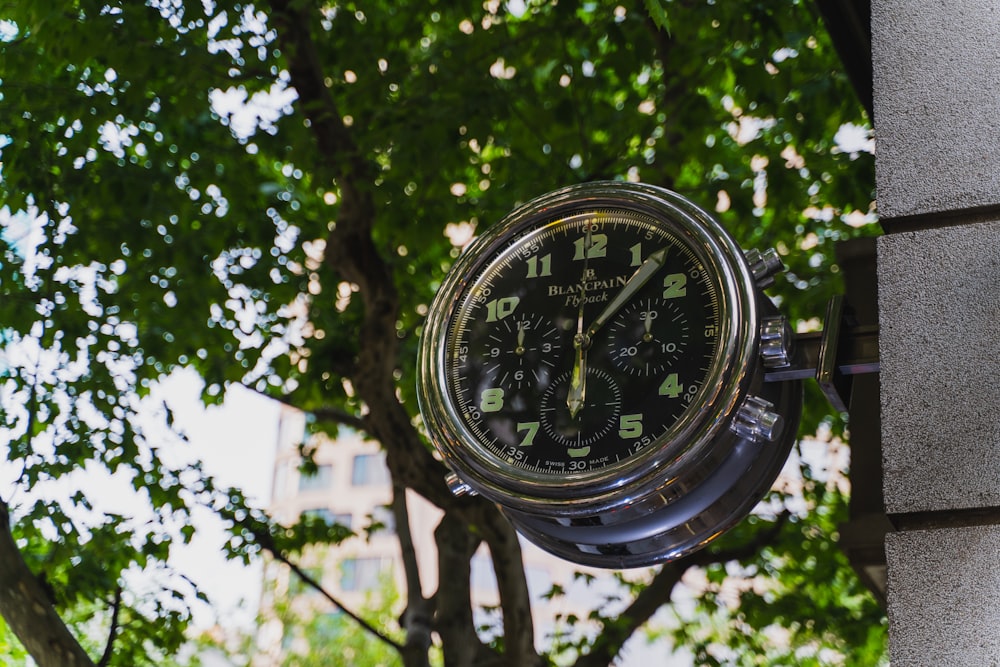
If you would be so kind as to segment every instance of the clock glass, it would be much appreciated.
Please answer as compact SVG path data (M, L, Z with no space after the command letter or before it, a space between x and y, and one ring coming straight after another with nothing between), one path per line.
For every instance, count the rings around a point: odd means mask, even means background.
M600 207L550 219L542 216L493 244L467 272L444 329L444 380L451 411L487 465L512 468L530 474L585 478L597 471L622 464L665 437L702 393L718 353L721 310L718 283L693 238L641 211Z

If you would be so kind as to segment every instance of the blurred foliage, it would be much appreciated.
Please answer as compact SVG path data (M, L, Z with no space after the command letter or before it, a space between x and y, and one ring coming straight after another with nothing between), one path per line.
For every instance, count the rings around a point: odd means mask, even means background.
M2 664L6 667L25 664L27 662L28 656L23 647L11 631L9 627L2 617L0 617L0 657L2 657Z
M256 621L257 627L247 631L229 632L220 636L203 635L197 642L199 651L221 653L233 665L250 665L255 655L270 648L261 645L261 636L276 632L281 634L280 646L286 649L282 656L270 656L283 667L327 667L331 665L348 664L354 667L395 667L403 663L395 650L362 629L340 610L324 601L286 568L272 567L265 585L262 598L264 602ZM390 635L401 641L397 619L404 602L390 573L386 572L379 579L377 586L367 592L360 609L353 610L374 626L388 630ZM325 559L325 549L321 547L310 551L310 558L320 560ZM286 594L281 587L291 590L306 590L308 594L295 598ZM435 665L442 664L438 655Z
M160 451L177 439L169 408L151 411L139 400L176 367L193 367L205 379L203 400L218 403L228 384L241 383L318 415L313 429L334 428L330 414L363 415L347 371L360 345L358 290L321 259L342 195L328 167L359 156L323 153L298 106L267 3L96 0L36 0L0 8L0 289L0 428L13 492L3 492L24 557L36 572L45 572L60 611L108 617L116 591L124 588L129 618L112 664L141 666L177 650L189 621L193 587L165 585L160 597L134 593L129 573L165 571L171 545L192 539L191 508L210 506L232 527L226 554L246 561L271 546L296 554L315 541L338 543L343 533L307 519L293 527L276 526L237 489L220 488L196 465L177 465ZM415 417L414 354L425 310L466 235L495 222L521 202L565 184L598 179L638 180L671 187L717 215L744 247L776 246L788 268L772 292L796 326L816 326L827 298L840 289L832 248L838 240L875 233L870 129L810 1L791 0L616 2L572 0L294 3L309 10L324 82L371 178L364 184L377 204L374 238L400 293L398 396ZM709 646L724 646L749 664L809 664L762 643L761 629L782 627L791 650L832 646L860 664L874 664L884 645L882 619L835 547L836 524L844 519L844 497L827 491L745 567L773 582L765 594L744 594L734 609L706 594L703 612L718 624L706 635L687 628L681 638L711 665ZM125 482L135 501L115 511L95 508L81 490L81 470ZM816 391L807 402L802 432L844 427ZM749 521L726 539L739 540L755 526ZM708 575L716 581L730 571L718 565Z
M888 665L887 622L879 606L854 573L837 543L840 527L848 518L848 495L845 490L845 471L834 466L820 471L802 459L793 476L783 475L786 488L772 493L755 514L722 539L716 548L722 549L745 542L777 520L782 523L778 537L749 557L734 561L713 564L705 568L705 592L698 597L695 614L681 622L671 634L675 644L688 648L699 665L755 666L762 665ZM773 509L783 507L782 515L776 517ZM826 467L833 456L820 459Z

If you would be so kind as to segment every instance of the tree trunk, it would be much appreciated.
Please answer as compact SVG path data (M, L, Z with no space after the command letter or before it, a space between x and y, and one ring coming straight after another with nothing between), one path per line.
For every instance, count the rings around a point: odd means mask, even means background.
M26 564L12 537L8 507L0 500L0 613L39 667L94 667L94 661L88 656L57 613L50 598L50 594Z

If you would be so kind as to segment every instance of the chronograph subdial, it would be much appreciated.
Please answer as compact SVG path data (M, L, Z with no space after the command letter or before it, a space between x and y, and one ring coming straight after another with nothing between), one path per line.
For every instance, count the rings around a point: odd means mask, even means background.
M618 423L622 407L622 392L610 374L602 370L592 368L587 370L587 392L584 406L573 416L567 405L566 399L571 379L571 373L563 373L552 382L541 397L540 414L542 429L553 441L567 448L567 453L571 458L592 457L591 447L606 437Z
M483 366L484 373L495 385L513 389L523 389L529 387L545 387L550 380L560 348L560 332L546 316L537 313L519 317L507 317L498 322L485 338L482 353L485 362Z
M630 374L646 377L659 374L679 360L688 346L690 335L689 322L683 311L672 300L655 297L638 299L624 307L609 324L608 354L617 368Z

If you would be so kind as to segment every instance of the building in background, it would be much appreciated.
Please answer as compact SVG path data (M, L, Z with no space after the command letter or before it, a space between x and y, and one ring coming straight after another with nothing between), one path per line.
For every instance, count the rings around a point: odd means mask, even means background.
M402 556L390 505L394 496L391 481L380 446L345 428L336 440L310 435L316 471L313 475L302 474L300 445L305 431L305 415L288 408L281 410L270 513L280 523L292 523L304 514L313 514L348 527L357 534L337 547L318 549L303 556L302 567L351 612L374 608L386 590L406 591ZM612 572L585 568L556 558L522 540L523 555L539 650L549 645L554 632L567 629L563 619L572 614L584 620L590 610L613 603L620 588ZM255 667L278 665L284 652L305 650L305 639L287 633L277 616L276 605L285 599L298 616L325 614L335 617L341 612L316 591L302 586L285 565L271 561L266 567L261 613L267 620L260 629ZM407 503L412 540L424 595L431 596L438 587L437 554L433 534L442 513L418 495L408 492ZM500 602L488 550L483 546L473 558L471 580L474 602L484 624L492 620L487 610ZM631 643L629 657L622 665L639 664L651 649L640 637ZM662 644L655 648L658 663L669 660L669 650ZM547 596L555 584L565 591L563 595Z

